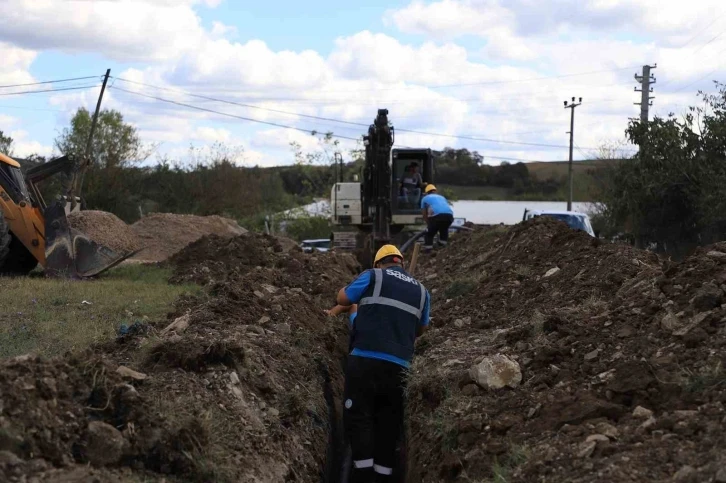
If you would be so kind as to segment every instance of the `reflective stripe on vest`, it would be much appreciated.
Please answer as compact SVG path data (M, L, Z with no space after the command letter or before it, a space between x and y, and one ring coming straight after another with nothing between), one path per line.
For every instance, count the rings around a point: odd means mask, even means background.
M358 305L365 305L374 304L390 306L405 311L421 319L426 299L426 288L420 283L416 282L419 286L421 291L421 295L419 307L415 307L394 299L380 296L383 280L383 274L382 269L374 269L375 281L373 294L370 297L362 298Z

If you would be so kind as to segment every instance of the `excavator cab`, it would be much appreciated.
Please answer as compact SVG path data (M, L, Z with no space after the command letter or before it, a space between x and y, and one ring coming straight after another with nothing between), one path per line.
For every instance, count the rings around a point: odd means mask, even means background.
M421 211L420 202L424 187L421 183L425 184L433 182L433 157L431 149L396 148L392 150L392 172L394 179L392 186L394 191L391 196L393 215L419 215Z
M38 183L53 175L64 173L71 179L78 175L78 165L72 157L65 156L29 169L25 176L22 172L20 163L0 153L0 273L24 274L32 270L39 264L44 268L47 275L71 278L82 278L94 276L116 265L133 254L116 252L91 240L88 236L70 227L66 216L67 211L75 209L77 198L68 200L63 197L47 205L41 194Z

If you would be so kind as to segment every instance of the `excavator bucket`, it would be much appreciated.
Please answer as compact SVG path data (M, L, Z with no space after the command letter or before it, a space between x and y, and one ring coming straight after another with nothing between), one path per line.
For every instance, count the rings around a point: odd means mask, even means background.
M79 279L94 276L116 265L133 255L136 252L118 253L93 241L85 234L69 226L64 207L61 203L56 202L45 210L46 263L45 272L50 276Z

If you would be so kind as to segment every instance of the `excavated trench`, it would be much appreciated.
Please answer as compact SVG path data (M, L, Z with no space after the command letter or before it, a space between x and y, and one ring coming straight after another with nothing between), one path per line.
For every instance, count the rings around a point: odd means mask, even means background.
M206 286L208 295L181 299L166 321L140 322L124 335L81 354L50 360L28 357L0 362L0 448L11 454L0 453L0 481L62 481L72 477L79 481L127 481L136 477L155 482L164 478L195 482L262 481L337 482L344 453L342 419L343 366L348 344L347 320L331 320L322 310L330 306L333 295L360 271L353 257L340 254L307 254L284 248L275 238L249 234L233 238L205 237L188 246L169 261L174 284L194 282Z

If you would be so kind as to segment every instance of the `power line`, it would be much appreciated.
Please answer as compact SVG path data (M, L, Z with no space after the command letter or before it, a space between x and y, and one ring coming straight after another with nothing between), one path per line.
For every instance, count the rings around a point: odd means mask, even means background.
M725 33L726 33L726 29L722 31L717 35L712 38L691 54L692 55L694 55L705 47L713 42L719 38Z
M0 93L0 96L6 96L19 95L52 92L66 91L75 90L86 89L96 87L101 87L97 84L93 84L95 85L90 85L73 87L52 89L38 90L3 93Z
M454 135L438 133L427 132L400 128L396 128L396 132L412 133L417 134L439 137L445 137L466 140L506 144L552 148L566 148L568 146L537 143L498 140L492 139L461 135Z
M506 84L528 82L571 77L592 75L607 72L612 72L632 69L634 67L630 66L629 67L610 69L580 73L576 73L541 77L517 80L491 81L469 83L453 84L433 86L422 86L431 89L454 87L461 87L472 86L487 85Z
M10 88L31 86L57 83L74 81L92 79L96 79L101 76L88 76L86 77L72 78L55 80L43 81L36 82L32 83L16 84L12 85L6 85L0 86L0 88Z
M319 116L303 114L299 113L257 106L203 95L195 94L189 92L130 80L116 77L115 79L120 81L160 90L178 93L191 97L243 107L293 116L310 119L343 124L367 128L369 123L354 122ZM470 136L428 132L402 128L396 128L397 132L432 136L483 142L537 147L561 149L567 148L569 146L517 141L500 140L488 138ZM131 91L114 87L123 91L148 97L155 97L142 94L135 91ZM194 105L196 109L202 110L204 109ZM594 151L598 148L587 148ZM210 112L216 112L212 110L207 110Z
M59 112L65 112L64 110L60 109L38 108L20 106L16 106L6 105L0 104L0 109L13 109L33 111Z
M308 134L317 133L315 130L308 130L293 126L245 117L192 105L141 93L117 87L111 87L115 90L121 91L126 93L167 103L196 110L252 122L303 132ZM481 154L486 158L501 160L523 162L547 162L540 160L536 160L511 157ZM354 138L335 134L331 132L330 134L337 138L359 142L360 138Z
M472 86L505 84L529 82L539 81L551 79L557 79L570 77L585 76L609 72L614 72L632 69L640 66L630 66L626 67L575 73L527 78L516 80L488 81L465 83L458 83L434 85L411 85L399 87L359 89L350 90L326 91L332 93L376 92L397 91L415 88L440 89L443 88ZM185 87L197 87L197 85L191 84L186 84Z
M191 97L243 107L247 108L254 109L307 118L352 125L366 127L366 128L370 125L368 124L341 120L292 112L246 104L228 100L220 99L202 95L194 94L184 91L152 85L120 78L114 78L120 81L144 86L161 90L174 92L186 95Z
M718 16L714 19L704 28L699 30L699 32L695 35L688 41L684 44L679 47L679 48L683 48L687 46L694 40L707 30L709 28L718 20L723 17L726 13L722 13L722 14Z
M317 132L316 130L308 130L301 128L263 120L255 119L214 110L192 105L183 103L177 101L166 99L156 96L148 95L114 86L113 89L134 95L142 97L172 104L204 112L220 115L250 122L263 124L281 128L294 130L310 134L313 134ZM329 133L338 138L356 141L360 139Z

